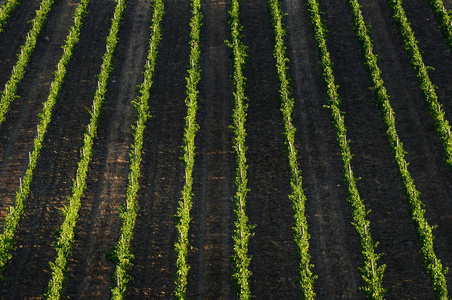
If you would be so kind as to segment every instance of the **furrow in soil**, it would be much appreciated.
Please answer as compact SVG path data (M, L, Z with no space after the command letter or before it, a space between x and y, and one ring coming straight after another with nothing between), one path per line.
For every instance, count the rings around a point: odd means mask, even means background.
M148 121L144 139L142 176L138 198L139 209L135 229L135 237L131 244L135 256L134 265L130 273L135 281L129 283L128 294L130 298L138 298L167 299L173 296L174 288L173 277L174 279L176 258L174 250L174 243L176 239L176 221L175 217L183 183L184 168L180 159L182 152L179 148L183 143L183 132L186 112L185 99L185 84L186 66L189 60L189 34L190 6L189 2L165 1L165 14L162 21L162 29L163 35L159 48L159 56L156 67L154 85L150 100L150 112L153 117Z
M247 124L248 169L248 189L247 212L250 224L257 225L252 231L256 234L250 238L249 251L251 258L250 270L254 273L250 278L252 295L258 298L296 298L301 296L301 288L296 284L297 270L297 262L295 258L295 247L291 228L293 220L293 212L288 196L290 192L289 177L287 169L289 165L284 151L285 147L282 133L284 129L279 104L276 100L278 89L278 81L276 75L275 61L273 57L273 30L265 1L248 1L241 3L243 32L245 36L243 42L249 47L247 67L244 72L247 79L247 92L249 96L249 108Z
M200 128L196 142L200 153L195 160L195 172L193 218L193 222L191 238L194 250L191 255L192 267L188 285L192 298L203 299L209 298L213 299L218 298L230 299L232 295L231 282L232 271L229 259L232 253L233 206L232 199L234 188L234 173L235 165L232 150L232 133L228 127L232 122L232 103L233 97L230 77L232 73L230 51L224 41L229 38L228 21L228 14L229 6L226 1L216 1L203 2L204 24L203 29L205 33L201 41L203 50L201 58L202 78L200 82L200 92L198 117Z

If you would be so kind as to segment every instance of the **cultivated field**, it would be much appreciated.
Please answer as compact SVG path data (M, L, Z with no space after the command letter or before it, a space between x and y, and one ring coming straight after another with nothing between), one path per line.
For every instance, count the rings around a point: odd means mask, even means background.
M80 0L0 0L0 203L2 223L0 233L0 299L120 299L192 298L201 299L296 299L300 298L335 299L450 299L452 276L442 268L452 268L452 138L447 120L452 120L452 23L446 10L452 9L452 0L358 0L279 0Z

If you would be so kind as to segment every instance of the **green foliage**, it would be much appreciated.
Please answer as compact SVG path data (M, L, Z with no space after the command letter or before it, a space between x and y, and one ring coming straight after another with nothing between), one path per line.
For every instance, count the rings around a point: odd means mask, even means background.
M71 195L68 199L68 204L63 210L63 223L58 231L58 236L55 245L57 254L55 261L50 263L52 273L52 277L48 285L46 296L49 299L58 299L62 297L63 287L68 258L72 251L75 234L75 227L77 223L81 204L81 199L86 188L86 180L89 163L93 153L93 143L97 130L97 126L105 96L109 75L112 71L111 64L113 57L115 47L117 42L117 38L106 38L109 42L106 52L103 57L103 63L101 68L101 72L98 76L98 89L96 90L93 102L93 106L90 112L91 118L88 128L84 135L83 145L80 150L80 159L73 185ZM82 0L77 8L74 17L74 24L71 29L67 39L67 44L70 40L77 41L80 33L83 19L87 12L86 10L90 0ZM120 17L126 5L118 3L110 35L116 36L119 28ZM71 55L75 43L70 46L65 47L63 57L58 65L67 66L62 62L65 55ZM63 68L59 67L57 73Z
M341 102L337 92L338 87L335 83L330 55L326 43L326 37L325 28L320 16L319 0L308 0L308 9L311 16L311 22L314 28L314 37L318 46L324 81L327 88L328 100L328 107L332 115L331 120L337 133L337 139L341 153L343 164L343 179L347 186L349 196L348 201L352 208L353 224L358 235L361 246L363 265L360 269L361 273L366 285L362 288L366 295L371 299L383 299L385 291L381 283L386 265L377 266L377 262L381 255L374 252L377 245L373 242L370 232L370 221L366 219L368 213L359 195L356 185L357 179L354 175L351 165L352 156L349 143L346 137L345 119L343 114L340 110Z
M0 9L0 34L4 32L4 28L10 15L20 2L19 0L6 0L6 1Z
M383 81L379 76L380 72L375 63L367 67L373 69L372 81L388 132L398 168L402 179L403 185L409 206L410 213L420 244L423 256L423 262L432 281L434 291L436 299L448 299L447 283L445 277L447 270L441 263L434 252L432 228L428 223L424 216L425 210L422 208L423 204L419 198L420 193L416 189L413 179L408 170L408 164L404 158L405 154L402 143L399 140L395 127L395 118L383 85ZM441 140L446 151L447 159L447 164L452 168L452 142L450 136L450 127L447 120L444 120L444 112L441 111L434 88L430 81L427 68L424 64L412 30L399 0L387 0L393 12L394 21L397 25L404 44L405 49L409 55L411 64L416 73L419 84L422 90L424 100L429 108L429 112L434 120L437 133ZM368 56L372 58L373 52L369 50Z
M190 268L187 263L189 244L188 238L189 224L191 220L190 213L192 206L192 187L193 179L192 175L194 163L195 151L195 144L194 140L199 127L196 121L197 102L198 94L197 86L201 75L201 71L199 61L201 49L199 45L202 15L200 0L191 0L191 9L192 15L190 23L190 45L191 49L190 53L188 71L186 77L186 92L187 96L185 100L187 108L187 114L185 119L184 140L184 144L182 147L184 151L184 155L181 159L185 166L185 182L182 191L182 198L179 202L179 206L177 210L176 217L178 220L176 226L178 234L178 239L175 244L175 250L177 255L175 280L175 295L176 299L186 299L186 289L188 272Z
M238 0L232 0L229 15L229 25L231 33L231 40L226 42L232 50L234 95L233 124L231 127L234 133L233 146L236 157L236 175L235 184L237 189L235 197L235 228L233 236L234 244L234 253L231 258L234 264L234 273L232 276L236 292L239 299L250 299L251 294L249 281L252 273L249 269L249 265L251 261L251 257L248 253L248 248L249 240L252 235L251 231L254 226L248 224L248 217L246 213L246 197L249 190L247 187L247 172L248 166L246 162L246 151L247 149L245 145L246 135L245 125L246 121L247 103L248 100L245 94L246 77L242 74L245 67L246 51L246 47L241 40L242 36L242 27L240 21L240 8Z
M435 15L435 17L443 34L444 38L446 42L449 46L452 53L452 24L451 22L452 12L446 10L444 4L442 0L428 0L429 3Z
M13 239L17 229L20 220L24 212L24 201L28 197L33 176L40 153L45 135L52 116L52 111L58 97L66 72L66 67L72 56L72 49L78 41L78 37L84 14L84 8L85 4L76 11L74 24L71 28L63 48L64 52L57 66L57 69L54 74L54 80L51 84L49 95L42 111L39 115L40 120L37 129L37 136L35 137L32 151L29 155L29 163L15 197L14 206L4 220L4 229L3 233L0 237L0 271L3 271L6 263L12 256L10 253L14 248L14 243ZM23 47L12 76L6 85L11 88L2 94L1 106L3 110L1 114L1 121L4 120L5 107L6 99L12 99L16 97L14 93L18 82L23 76L26 65L36 43L37 36L42 28L48 13L52 7L53 1L43 1L35 19L32 21L33 27L29 34L27 42Z
M433 120L435 129L445 151L447 164L452 170L452 138L450 132L451 127L448 120L445 119L445 114L442 110L435 91L435 87L432 83L429 77L428 72L430 68L424 64L418 44L404 10L401 4L401 0L388 0L388 3L393 13L393 22L397 25L399 33L403 42L403 45L409 57L411 65L416 75L422 94L424 101Z
M37 42L40 33L46 21L49 12L54 4L54 0L42 0L40 8L36 13L36 17L32 21L33 26L27 35L25 44L21 46L21 50L18 55L18 60L13 68L10 79L8 81L5 85L5 90L1 93L0 102L0 125L4 122L6 113L8 112L10 104L17 98L16 91L19 83L23 78L28 64Z
M274 33L275 42L274 49L274 55L279 82L279 99L285 129L284 133L286 146L290 169L290 185L293 192L289 196L294 212L294 222L292 227L294 231L294 238L297 249L297 257L299 261L299 265L298 270L299 276L298 280L301 286L303 294L303 299L315 299L315 294L313 285L317 276L312 273L313 266L310 262L309 243L310 236L308 233L308 226L305 214L305 206L306 198L302 186L302 177L298 165L294 138L296 129L293 125L292 120L294 100L291 96L289 79L287 73L287 64L289 60L286 55L286 47L284 41L285 31L283 21L284 14L282 13L279 0L270 0L268 3L268 8L271 15Z
M133 236L133 232L138 209L138 205L136 197L139 189L139 178L141 174L140 169L142 160L141 155L143 144L143 138L146 121L150 118L149 107L150 90L153 83L154 70L158 54L158 48L161 38L161 23L164 13L164 5L162 0L152 0L153 14L151 26L149 47L146 62L144 68L144 81L139 87L139 96L133 102L137 115L137 119L136 126L132 126L133 130L133 141L131 146L130 159L130 166L126 196L126 200L123 206L120 210L120 216L122 223L119 240L110 254L110 258L115 262L116 267L113 279L115 284L112 288L112 299L124 299L127 285L131 278L127 273L128 268L131 267L134 256L131 252L130 245Z

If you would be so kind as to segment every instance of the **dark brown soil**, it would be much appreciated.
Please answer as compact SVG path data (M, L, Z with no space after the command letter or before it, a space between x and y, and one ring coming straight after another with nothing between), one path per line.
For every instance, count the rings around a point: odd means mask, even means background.
M289 33L286 39L295 108L296 143L305 192L313 270L316 275L315 290L318 299L362 299L361 255L342 178L342 163L326 100L313 33L305 3L293 0L282 1ZM321 4L328 31L328 42L351 144L353 170L360 178L357 189L370 212L371 232L386 269L383 281L387 299L433 299L432 285L423 265L419 244L413 228L403 190L385 130L351 25L352 21L347 2L323 0ZM290 190L281 116L277 100L278 84L273 56L273 33L265 0L245 0L241 5L244 42L248 47L246 75L249 106L246 127L247 132L248 188L247 211L250 223L256 225L249 245L252 295L257 299L295 299L301 297L301 289L297 282L297 263L292 229L293 213L288 196ZM232 66L230 49L223 42L229 38L228 20L229 0L203 0L203 13L201 69L198 118L200 129L196 138L192 219L190 235L188 298L205 299L230 299L235 297L231 278L233 266L229 259L233 252L235 159L232 147ZM128 299L174 298L175 244L176 239L175 216L183 182L183 166L180 160L185 114L185 67L188 63L190 1L165 0L163 33L150 102L152 118L148 121L144 140L141 188L138 195L139 211L131 247L135 257L130 273L134 280L128 284ZM0 299L43 299L51 273L49 263L55 258L54 235L62 220L60 209L65 205L76 169L83 134L88 122L90 108L115 2L111 0L93 0L63 86L35 173L31 194L16 237L17 248L3 273L7 281L0 282ZM115 265L104 257L117 241L120 224L118 209L125 197L130 146L135 113L131 101L137 96L136 87L142 80L152 9L148 0L128 0L108 92L95 144L73 252L68 268L65 294L68 299L109 299ZM410 171L424 203L428 221L435 226L435 251L445 266L452 267L452 187L452 172L446 165L444 151L436 136L408 58L402 46L385 0L362 0L364 18L371 25L375 51L381 58L379 65L396 114L397 128L405 148ZM76 0L61 0L55 4L18 92L19 98L13 104L0 128L0 207L2 211L10 206L26 165L42 104L46 100L52 75L75 10ZM452 105L448 100L452 95L452 53L445 44L427 1L407 0L403 4L423 52L425 64L434 67L431 77L448 118L452 118ZM6 82L29 26L26 21L33 18L39 1L24 0L12 15L5 32L0 37L0 87ZM446 7L452 9L452 0L447 0ZM452 277L447 275L448 285L452 285Z

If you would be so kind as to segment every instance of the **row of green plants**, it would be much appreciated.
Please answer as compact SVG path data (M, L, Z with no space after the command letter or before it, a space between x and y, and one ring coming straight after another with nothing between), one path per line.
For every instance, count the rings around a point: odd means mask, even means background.
M337 92L338 88L335 82L330 56L326 42L326 29L322 20L318 0L308 0L308 8L314 30L314 38L318 46L323 79L327 88L328 102L327 108L329 108L331 113L331 120L337 133L337 139L341 153L343 164L343 179L347 186L349 197L347 200L352 207L353 225L358 236L361 247L362 259L363 266L359 268L366 285L361 288L369 299L384 299L385 290L382 285L382 279L386 265L378 266L378 261L381 255L374 252L377 245L372 241L370 230L370 221L366 218L368 213L356 187L357 178L355 176L351 167L351 162L352 156L350 148L350 143L347 139L346 134L347 131L344 122L344 113L340 111L341 101Z
M243 74L245 64L247 47L242 43L242 33L243 29L240 22L240 6L238 0L232 0L229 15L229 23L231 34L231 39L227 43L232 50L234 98L233 121L232 129L234 134L233 142L233 146L236 157L236 174L235 183L237 190L234 197L235 209L235 227L233 236L234 244L234 253L231 258L234 264L234 269L233 280L236 292L239 299L250 299L251 295L250 286L250 278L252 273L249 269L249 265L251 261L251 257L248 253L249 238L254 234L250 232L254 226L248 224L249 219L246 213L246 197L249 190L247 186L247 174L248 166L246 160L246 152L247 148L245 144L246 138L246 131L245 127L248 104L248 100L245 94L246 78Z
M197 87L201 76L201 70L199 61L201 52L200 45L200 34L202 23L202 17L201 4L200 0L191 0L191 12L192 14L190 22L190 52L188 69L186 77L186 92L187 96L185 102L187 109L187 114L185 118L185 123L183 145L184 154L181 158L185 167L185 172L184 176L185 180L182 192L182 197L179 201L176 215L177 221L176 225L178 236L174 246L177 257L176 261L175 288L175 299L186 299L187 279L189 268L187 261L189 245L188 233L191 219L190 212L193 205L192 199L193 195L192 189L193 179L192 175L195 155L195 137L199 127L196 121L198 91Z
M109 255L116 265L113 278L114 282L112 289L112 299L123 299L126 295L126 287L131 278L126 272L132 265L134 256L130 249L130 245L133 235L138 208L137 193L140 187L139 183L139 179L141 175L140 169L142 159L141 154L143 146L143 139L146 121L150 118L149 107L150 90L153 84L153 80L158 53L158 48L161 38L161 23L164 13L164 5L162 0L152 0L153 12L148 52L144 68L144 78L142 84L138 86L139 96L132 102L136 111L136 125L132 126L133 132L133 139L129 156L130 164L126 194L126 199L123 205L120 209L121 227L118 241L114 248Z
M406 153L403 148L403 144L400 139L397 133L394 112L391 106L377 62L378 58L373 52L373 44L369 34L369 26L365 24L362 14L362 10L360 5L357 0L348 0L351 10L354 22L354 30L359 42L369 78L379 107L381 111L397 166L399 171L409 207L410 214L422 249L423 261L426 266L427 271L432 281L436 299L447 299L447 286L445 276L447 269L443 267L440 261L434 253L432 227L428 223L424 216L425 210L422 208L423 204L419 198L420 193L416 189L413 179L408 169L408 164L404 157Z
M7 23L8 20L10 15L14 10L20 3L20 1L18 0L6 0L6 1L0 9L0 34L4 32L4 28Z
M303 299L315 299L314 285L314 281L317 276L313 274L312 270L311 257L309 251L309 242L310 236L308 232L308 226L305 214L305 208L306 198L302 186L302 176L298 166L297 157L297 151L295 147L295 128L292 120L294 101L291 95L289 78L287 72L288 67L287 65L288 61L284 39L286 32L283 20L284 13L281 10L280 0L269 0L268 7L272 21L275 41L274 48L274 57L276 61L276 67L279 80L279 95L278 99L281 106L281 109L285 131L284 131L286 150L289 161L290 171L290 184L292 192L289 196L294 212L294 222L292 227L294 231L294 238L297 249L297 257L299 261L298 273L299 277L298 280L301 286L303 294Z
M427 222L424 217L423 205L418 197L419 193L414 185L414 182L407 168L408 164L404 158L405 154L402 143L397 135L394 112L390 104L389 97L386 93L380 70L377 64L377 57L373 52L373 47L372 42L368 34L368 30L363 19L360 6L357 0L349 0L349 2L354 20L354 28L360 44L365 63L379 107L380 107L390 141L398 168L401 175L404 188L410 208L410 212L422 247L425 262L428 272L431 277L434 286L435 294L438 299L447 299L447 288L444 275L446 271L437 258L433 250L433 241L432 228Z
M433 241L432 228L424 218L424 214L423 205L419 198L419 193L416 189L414 182L408 170L408 164L405 159L405 151L396 131L394 111L391 106L377 62L378 58L373 52L373 44L369 34L369 29L363 19L361 7L357 0L348 0L353 18L354 22L354 30L359 42L366 67L376 99L384 120L391 145L402 181L409 206L411 215L421 246L425 263L429 274L432 280L436 297L438 299L447 299L447 288L444 275L447 270L443 268L436 256L433 249Z
M107 89L107 84L112 68L112 63L114 52L118 39L118 34L122 13L125 8L125 2L123 1L117 4L114 12L115 16L112 20L112 24L109 36L107 38L107 49L103 57L103 61L100 74L98 76L98 87L95 93L92 107L90 111L90 122L87 129L84 134L83 144L80 150L80 158L75 176L70 197L68 197L67 204L62 210L63 222L57 233L57 239L55 244L56 252L56 257L54 262L50 262L52 277L48 284L46 295L47 299L60 299L62 296L66 270L69 257L72 252L75 236L75 228L77 224L81 205L81 199L86 189L86 181L88 170L90 160L93 154L93 144ZM86 8L91 0L82 0L77 8L74 18L75 24L71 27L70 36L76 38L79 36L83 18L87 13ZM70 53L73 49L67 49L64 55Z
M449 125L449 121L445 119L445 113L442 109L435 91L435 87L431 81L428 72L433 69L424 64L421 52L418 46L418 42L415 37L402 5L402 0L388 0L388 4L392 10L394 23L397 25L398 30L403 42L403 46L409 57L411 65L415 72L422 94L423 99L428 108L429 113L433 119L436 132L442 144L446 154L446 162L449 167L452 168L452 137L450 133L451 126Z
M451 20L452 14L451 12L446 10L444 4L442 0L430 0L428 1L434 13L436 19L442 32L445 39L452 52L452 24Z
M74 24L71 28L63 47L63 53L57 65L57 69L54 73L54 81L51 83L49 95L46 101L43 105L43 109L39 115L39 123L37 126L37 135L34 140L32 151L29 154L29 163L24 175L20 180L20 184L14 200L14 206L9 208L9 212L4 220L3 232L0 236L0 273L4 270L6 262L12 257L11 251L14 250L14 237L16 233L19 222L24 212L25 201L29 194L34 173L40 153L46 132L52 117L53 108L57 101L60 90L66 74L66 68L72 56L73 48L78 42L79 33L84 15L84 11L78 11L78 15L75 15L75 20ZM47 6L48 10L41 9L38 15L42 17L35 19L35 25L39 22L44 22L46 13L50 10L50 6L53 1L48 1ZM22 60L25 56L20 55ZM33 35L36 40L36 34ZM37 28L36 25L32 28Z
M35 48L40 33L47 19L49 13L54 3L54 0L42 0L39 11L36 11L36 17L31 21L33 25L27 35L25 44L21 46L20 52L18 55L18 60L13 68L10 78L5 85L5 90L1 93L0 102L0 125L5 121L5 115L8 111L11 103L17 98L16 91L19 83L24 77L28 63Z

